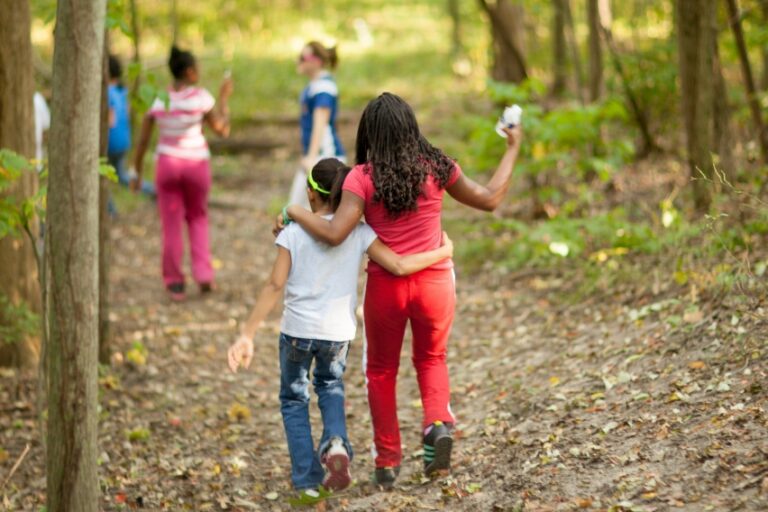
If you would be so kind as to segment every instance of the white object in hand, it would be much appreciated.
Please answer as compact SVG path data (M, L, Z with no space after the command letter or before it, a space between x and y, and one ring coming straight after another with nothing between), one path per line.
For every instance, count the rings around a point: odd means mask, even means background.
M497 123L495 128L497 133L506 139L507 135L504 131L504 127L509 129L520 124L522 114L523 110L520 106L516 104L506 108Z

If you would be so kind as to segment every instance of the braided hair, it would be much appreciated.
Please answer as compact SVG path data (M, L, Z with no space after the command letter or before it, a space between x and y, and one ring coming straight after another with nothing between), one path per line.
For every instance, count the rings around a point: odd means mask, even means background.
M432 175L441 189L445 187L453 174L456 166L455 162L439 149L431 145L421 133L414 113L410 106L399 96L389 93L384 93L368 104L362 115L357 133L356 160L358 164L369 164L368 172L372 172L375 191L374 201L381 202L392 217L397 217L405 213L417 210L417 200L423 193L423 187L428 175Z

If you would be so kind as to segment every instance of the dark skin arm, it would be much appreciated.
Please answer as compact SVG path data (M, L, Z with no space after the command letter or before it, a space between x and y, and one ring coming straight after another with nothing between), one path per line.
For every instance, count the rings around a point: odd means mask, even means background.
M131 183L131 189L135 192L139 191L141 188L145 154L148 147L155 123L154 118L148 114L143 117L143 119L139 138L134 157L134 165L137 176Z
M222 137L228 137L230 132L230 120L228 100L232 93L234 86L231 78L225 78L220 87L219 96L215 106L212 110L205 114L204 119L205 123L218 135Z
M500 205L509 189L513 170L519 153L522 134L522 129L518 126L512 129L505 129L507 136L507 149L496 170L487 185L482 185L462 174L456 182L446 189L451 196L462 204L484 211L493 211Z
M507 136L507 150L488 184L484 186L463 175L452 185L446 189L453 198L467 206L486 211L493 211L500 205L510 186L513 169L519 153L522 136L522 128L518 126L512 129L505 129ZM364 199L348 191L344 191L340 205L334 217L330 220L324 219L296 205L289 206L287 210L288 216L299 224L316 239L335 246L343 242L364 215ZM275 235L283 228L280 216L274 229Z
M316 239L333 246L337 246L341 244L358 224L363 216L364 206L364 200L350 191L343 191L340 204L333 218L329 221L299 206L291 205L287 211L289 217L299 224L312 236ZM283 228L281 219L275 229L275 234Z

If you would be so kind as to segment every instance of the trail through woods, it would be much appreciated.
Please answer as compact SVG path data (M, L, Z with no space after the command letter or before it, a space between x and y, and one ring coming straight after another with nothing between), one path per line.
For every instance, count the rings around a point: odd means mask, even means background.
M458 313L449 351L454 409L459 419L453 475L428 482L420 473L419 398L407 344L401 363L398 397L406 460L395 492L379 492L366 484L372 465L370 450L371 431L361 368L361 341L353 342L346 376L349 426L356 455L353 465L355 488L319 507L323 510L616 510L766 510L768 506L767 325L763 308L744 309L744 304L726 296L700 301L698 310L685 310L687 288L667 287L652 293L653 268L646 280L570 303L559 300L571 284L566 274L506 273L492 266L474 275L458 268ZM289 510L289 462L279 413L277 343L279 310L256 339L256 356L251 370L234 376L226 370L225 353L270 269L273 253L267 207L288 190L294 162L279 153L270 161L248 157L216 157L211 227L218 291L203 298L192 288L188 302L174 305L165 298L159 276L159 222L153 205L147 202L121 214L113 229L112 316L115 348L124 355L124 363L101 373L100 465L103 510ZM33 448L0 495L6 509L38 511L44 503L44 467L33 408L33 384L5 372L0 381L0 484L28 442ZM451 203L446 209L447 218L474 216ZM463 234L452 233L460 246Z

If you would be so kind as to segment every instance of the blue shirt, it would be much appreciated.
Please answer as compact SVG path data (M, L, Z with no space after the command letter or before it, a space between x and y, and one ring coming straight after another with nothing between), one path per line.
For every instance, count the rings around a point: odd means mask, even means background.
M128 91L124 86L110 84L108 88L108 105L112 112L114 117L114 124L109 128L108 145L108 153L113 154L127 151L131 146L131 137L128 100Z
M302 148L304 156L308 153L313 125L313 115L316 108L330 108L330 114L329 126L321 143L319 157L323 158L345 156L345 151L337 134L336 121L338 109L338 88L332 76L328 73L324 73L309 83L302 92L300 97L301 109L301 115L300 119Z

